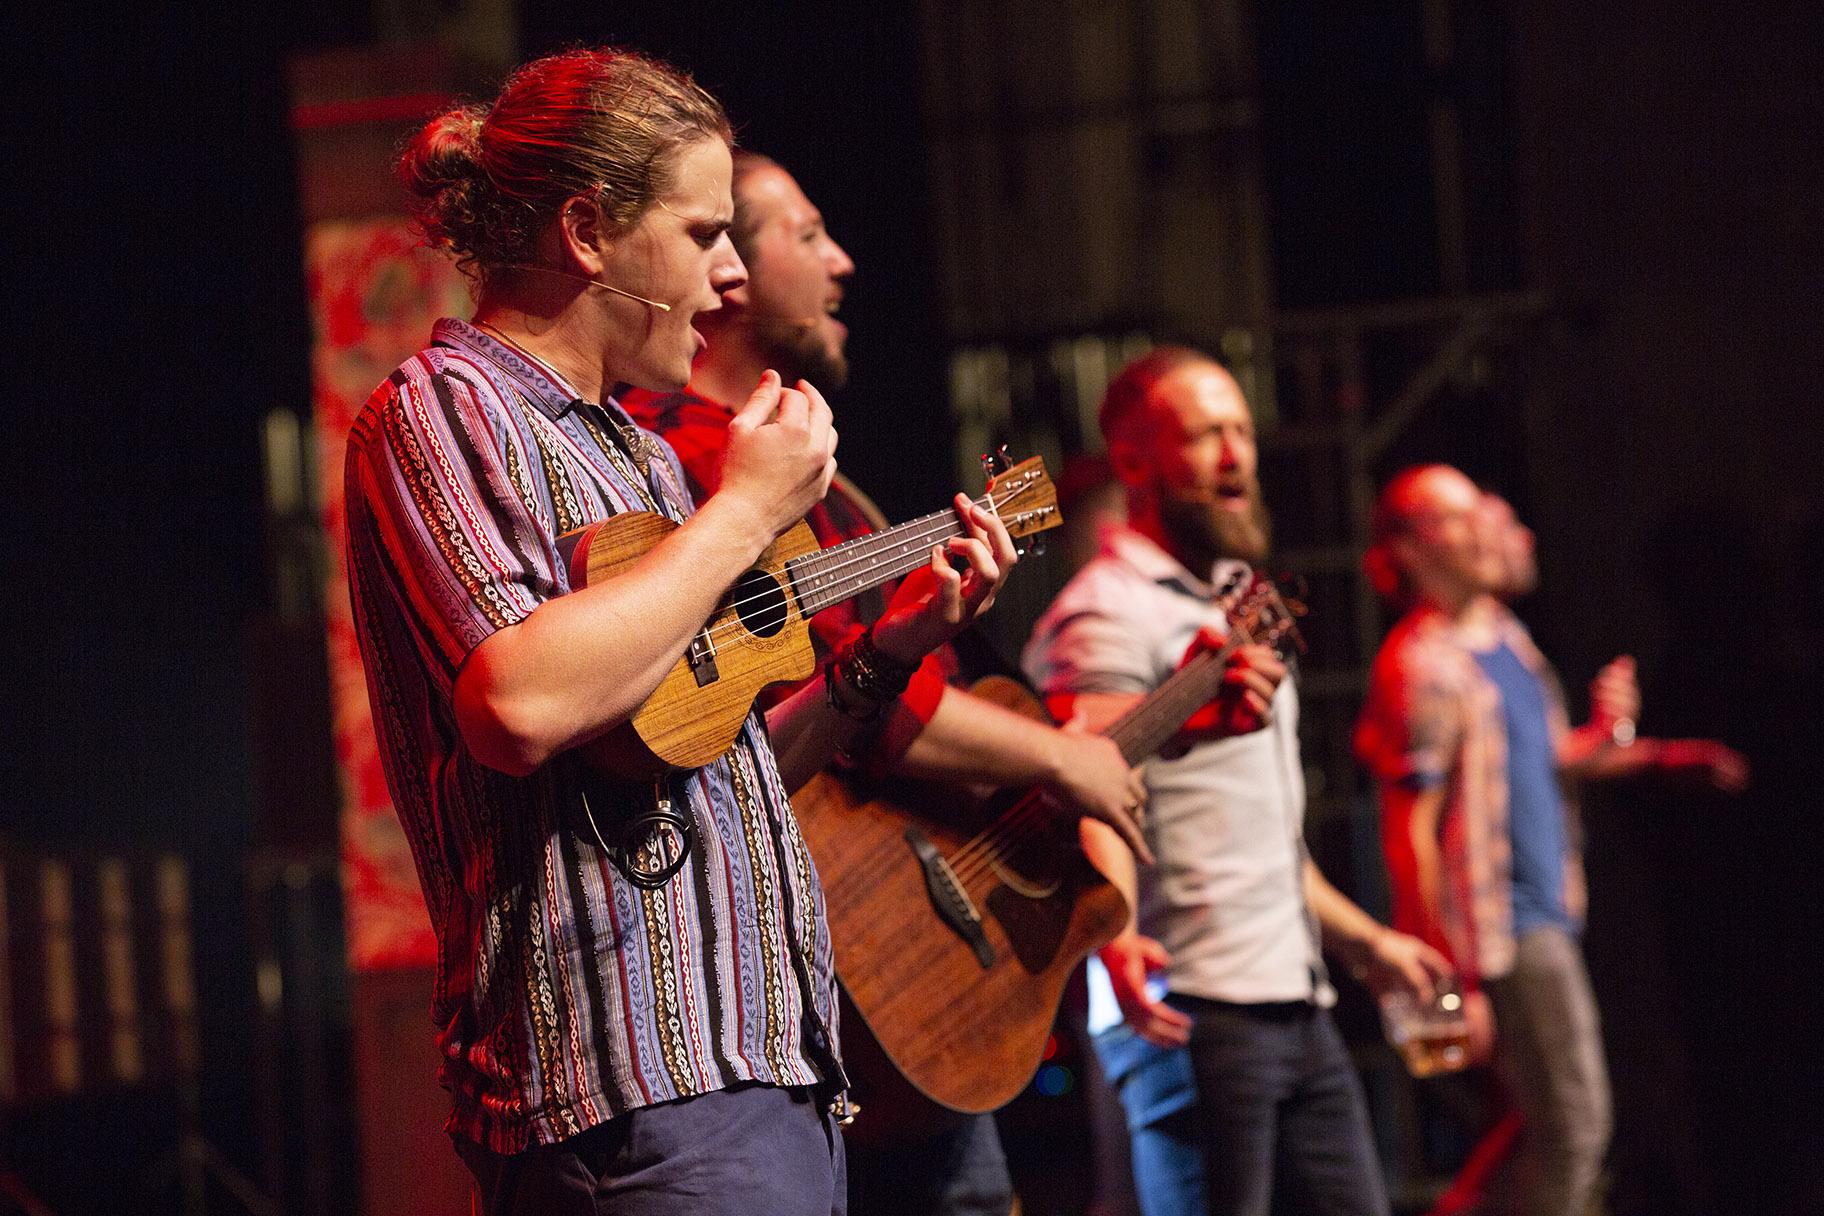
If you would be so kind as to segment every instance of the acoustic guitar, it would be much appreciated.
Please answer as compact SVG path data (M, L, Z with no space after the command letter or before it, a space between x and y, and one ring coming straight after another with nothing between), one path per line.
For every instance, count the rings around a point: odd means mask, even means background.
M927 1100L956 1113L991 1111L1012 1099L1035 1073L1070 972L1092 951L1112 939L1127 921L1127 902L1082 854L1076 822L1036 789L980 798L950 785L824 773L792 795L793 807L820 874L841 986L872 1040L856 1052L844 1030L845 1052L864 1061L879 1052ZM1196 711L1216 697L1232 650L1254 642L1297 644L1295 617L1303 608L1282 598L1270 580L1257 574L1220 597L1232 626L1225 646L1200 652L1105 730L1131 766L1157 753ZM1043 720L1046 712L1023 686L1004 677L989 677L971 691ZM905 1119L905 1104L890 1091L884 1103Z
M933 545L967 534L954 509L947 509L825 549L819 549L809 526L801 521L781 535L735 583L671 669L630 721L584 748L585 755L599 767L622 777L651 777L669 770L702 767L730 747L761 690L772 683L807 679L817 667L807 621L816 612L905 575L928 562ZM650 512L628 512L609 517L559 539L575 589L600 583L634 564L679 526L674 521ZM978 504L997 514L1015 539L1060 525L1055 489L1039 457L1030 458L992 477Z

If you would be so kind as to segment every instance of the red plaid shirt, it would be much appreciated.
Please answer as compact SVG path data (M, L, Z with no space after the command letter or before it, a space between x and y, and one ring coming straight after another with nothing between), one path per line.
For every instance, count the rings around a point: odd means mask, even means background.
M1355 740L1358 758L1382 784L1448 788L1439 828L1444 874L1440 924L1426 914L1419 891L1397 881L1392 892L1394 927L1423 937L1450 957L1467 983L1506 975L1515 958L1506 730L1500 692L1481 670L1455 625L1435 608L1421 606L1396 624L1376 657ZM1568 729L1559 682L1523 625L1505 610L1499 621L1500 637L1543 682L1548 692L1549 733L1556 742ZM1566 897L1574 917L1582 918L1584 887L1574 800L1565 799L1572 850L1566 858ZM1407 823L1383 820L1385 838L1408 831Z

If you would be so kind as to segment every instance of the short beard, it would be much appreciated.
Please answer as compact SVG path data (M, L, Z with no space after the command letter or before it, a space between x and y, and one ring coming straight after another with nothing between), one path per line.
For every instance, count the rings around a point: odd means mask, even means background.
M815 326L807 329L800 320L769 319L756 323L754 330L757 344L788 386L802 378L821 390L837 390L847 384L849 371L846 356L840 349L833 351L820 337Z
M1507 602L1527 597L1537 589L1539 576L1536 559L1512 564L1504 562L1504 572L1503 585L1500 590L1500 597Z
M1241 517L1219 507L1206 497L1180 498L1163 486L1158 486L1161 529L1184 556L1195 562L1191 572L1205 578L1218 560L1231 559L1257 566L1267 560L1271 538L1271 521L1255 481L1247 487L1249 510Z

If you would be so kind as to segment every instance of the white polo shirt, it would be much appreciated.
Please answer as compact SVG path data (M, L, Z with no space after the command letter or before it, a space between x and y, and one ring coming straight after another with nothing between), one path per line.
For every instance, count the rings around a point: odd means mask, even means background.
M1144 831L1158 864L1139 867L1138 930L1162 944L1171 957L1166 986L1173 992L1236 1003L1311 1001L1326 1006L1334 1002L1303 888L1305 792L1297 734L1298 698L1290 676L1278 688L1268 728L1244 736L1204 742L1173 759L1154 757L1143 768L1149 796ZM1100 553L1074 577L1042 617L1022 657L1026 672L1043 693L1149 693L1178 668L1201 626L1225 622L1214 593L1243 564L1223 562L1203 581L1139 533L1117 527L1105 533ZM1091 1030L1119 1020L1103 968L1091 959Z

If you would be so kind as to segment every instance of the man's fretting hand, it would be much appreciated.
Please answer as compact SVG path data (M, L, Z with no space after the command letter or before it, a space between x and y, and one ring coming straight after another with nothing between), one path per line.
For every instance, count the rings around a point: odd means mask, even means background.
M1204 740L1230 737L1258 731L1269 723L1273 698L1288 669L1269 645L1255 644L1237 648L1228 658L1218 696L1188 719L1167 750L1168 755ZM1226 640L1220 631L1207 626L1187 655L1186 661L1204 649L1219 650Z
M954 504L966 533L933 547L929 563L905 577L873 633L875 643L886 656L911 667L989 610L1018 557L1008 531L998 516L959 493ZM963 568L958 570L952 560L960 561Z

